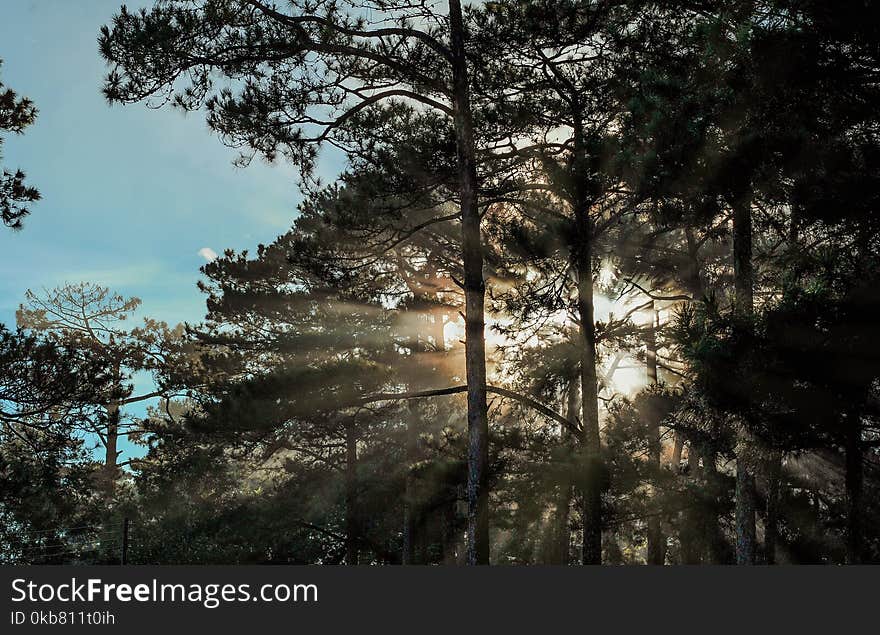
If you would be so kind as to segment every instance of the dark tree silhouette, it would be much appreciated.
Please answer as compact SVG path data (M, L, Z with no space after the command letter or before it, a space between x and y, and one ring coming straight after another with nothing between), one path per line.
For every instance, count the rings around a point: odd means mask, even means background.
M40 200L40 195L37 189L25 184L25 174L19 169L12 171L3 168L0 178L0 215L4 224L14 229L20 229L22 225L22 218L29 214L28 204ZM0 81L0 150L2 150L3 137L2 133L22 134L26 128L34 123L37 115L37 109L29 99L19 96Z

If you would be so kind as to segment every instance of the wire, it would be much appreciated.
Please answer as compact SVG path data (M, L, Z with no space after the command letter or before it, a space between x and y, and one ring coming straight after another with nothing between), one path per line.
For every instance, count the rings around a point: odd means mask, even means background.
M19 551L23 555L36 555L48 553L54 551L82 551L93 550L105 547L119 548L122 542L117 539L94 539L96 540L85 541L77 544L57 545L48 545L41 547L24 548Z
M68 542L72 543L93 541L97 540L118 538L120 536L119 532L111 531L99 533L91 533L65 536L61 539L48 541L51 542ZM28 536L14 536L21 543L26 546L31 542L30 546L40 546L32 543L37 543L42 540L47 540L44 538L39 538L35 540L28 540Z
M61 550L59 551L35 554L22 554L21 558L28 560L37 560L61 556L75 556L79 557L83 555L82 551Z
M67 532L85 529L99 529L103 527L102 525L81 525L83 526L71 527L63 527L51 529L39 530L30 530L18 533L25 535L29 535L53 533Z
M61 558L77 559L92 555L96 552L115 552L121 550L123 543L123 526L111 528L104 525L78 525L80 526L64 527L9 533L10 537L17 539L23 543L17 554L7 560L13 562L20 561L37 562L51 558ZM31 541L42 541L48 539L50 534L60 535L61 539L54 544L26 544ZM129 521L127 538L129 550L136 543L132 539L131 528L133 524Z
M100 551L100 546L84 546L75 548L69 547L65 547L55 550L23 552L19 555L23 557L33 558L34 557L44 557L50 555L61 553L74 553L79 554L87 552ZM106 547L112 547L113 550L119 549L120 545L109 545Z

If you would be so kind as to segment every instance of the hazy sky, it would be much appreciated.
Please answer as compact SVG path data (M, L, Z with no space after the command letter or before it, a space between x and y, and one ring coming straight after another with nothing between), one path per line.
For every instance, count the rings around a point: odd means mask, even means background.
M97 33L118 9L122 0L0 0L0 51L2 80L8 87L32 99L40 110L37 122L20 137L6 137L2 164L10 168L21 167L43 196L18 233L0 227L0 321L10 326L26 289L57 286L67 281L91 281L143 299L143 313L172 323L199 320L204 314L204 300L195 285L206 256L231 248L238 250L269 242L290 226L299 197L294 170L288 165L269 166L257 161L243 170L230 164L237 154L211 135L200 113L185 115L171 109L152 110L142 105L108 107L100 92L106 67L97 50ZM150 2L126 2L130 9Z

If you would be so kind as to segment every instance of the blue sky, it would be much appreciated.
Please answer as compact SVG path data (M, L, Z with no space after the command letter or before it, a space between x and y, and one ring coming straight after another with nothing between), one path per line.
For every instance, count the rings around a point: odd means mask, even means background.
M28 288L54 287L68 281L91 281L143 300L143 313L170 323L198 321L204 314L204 299L196 288L199 266L205 262L199 251L206 247L218 253L228 248L239 250L270 242L290 226L300 199L295 170L289 165L270 166L258 161L243 170L231 165L236 154L210 133L201 114L149 108L143 105L108 107L100 92L106 67L97 50L97 32L119 8L121 0L0 0L0 51L2 80L8 87L33 99L39 110L38 121L21 136L5 138L2 165L12 168L21 167L43 196L19 233L0 228L0 323L14 325L14 313ZM130 9L150 3L126 2Z

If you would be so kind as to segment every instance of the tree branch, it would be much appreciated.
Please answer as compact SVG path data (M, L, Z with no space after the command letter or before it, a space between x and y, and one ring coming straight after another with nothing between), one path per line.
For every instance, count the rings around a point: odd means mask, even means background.
M580 433L580 426L539 402L527 396L505 388L493 386L486 386L487 392L510 398L527 406L562 425L575 434ZM378 393L366 396L357 401L356 406L379 401L389 401L442 396L467 392L467 385L460 385L440 389L395 393Z
M685 294L681 294L666 296L657 295L647 290L635 282L631 279L628 278L623 280L646 295L653 300L664 301L694 301L690 295Z

